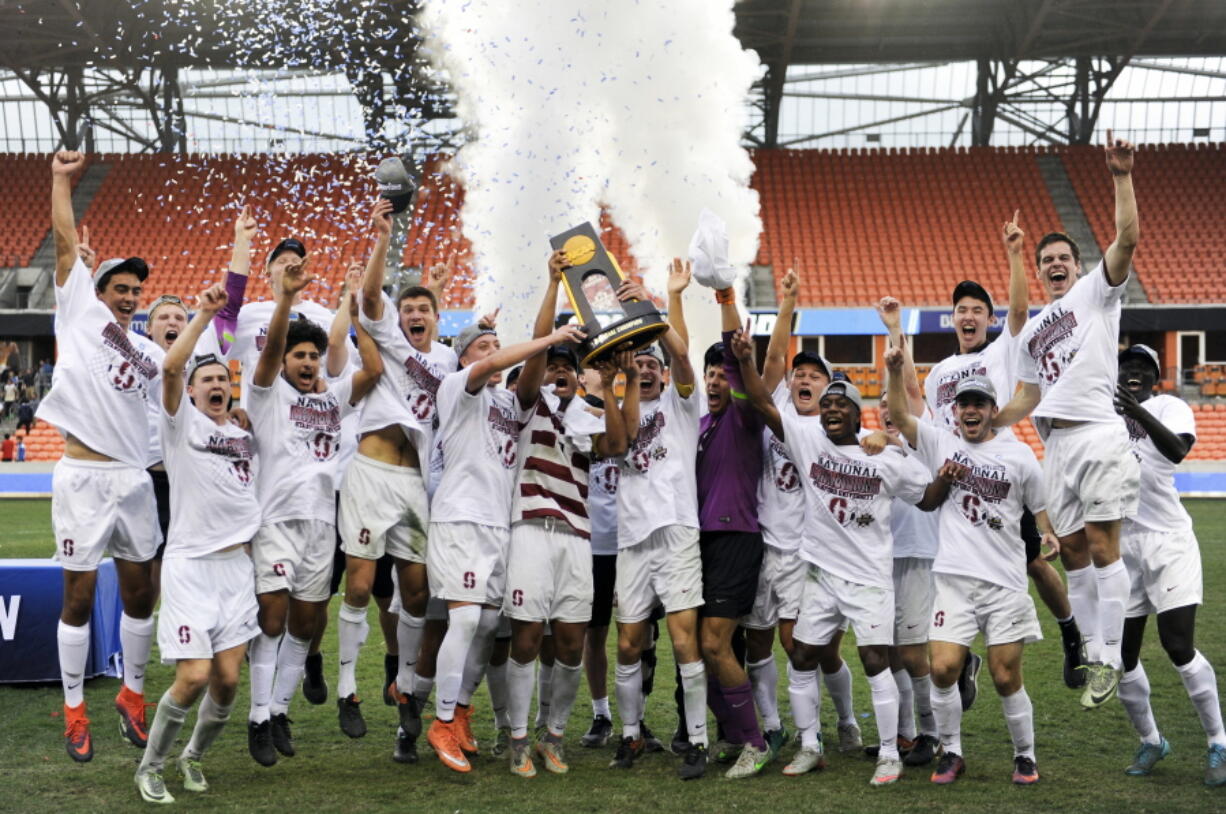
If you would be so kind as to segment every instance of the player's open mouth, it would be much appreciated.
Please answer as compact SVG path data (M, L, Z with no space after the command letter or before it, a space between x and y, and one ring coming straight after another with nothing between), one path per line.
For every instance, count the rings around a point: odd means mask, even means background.
M976 326L973 324L964 324L960 329L963 335L967 337L970 337L974 335L976 331Z
M172 329L167 331L165 335L167 343L171 344L177 339L179 335L178 331Z
M1061 270L1049 272L1049 280L1054 283L1065 281L1068 276L1067 272Z
M800 387L797 392L798 397L801 399L811 399L813 395L813 391L807 387Z
M208 405L215 407L220 407L224 405L224 394L220 392L212 392L208 398Z
M981 425L982 421L979 417L967 417L963 419L963 424L968 428L975 428Z
M644 378L640 380L640 391L645 392L649 391L655 384L655 378Z
M128 315L132 315L135 311L135 305L116 305L116 310L123 314Z
M299 382L304 385L308 385L312 383L315 375L313 371L304 370L304 371L299 372L298 377Z
M555 388L560 390L569 388L569 384L568 380L564 377L558 377L555 381Z
M823 424L828 429L835 429L843 427L843 421L840 416L832 415L823 416Z
M1126 380L1126 387L1131 391L1139 391L1142 387L1142 381L1137 378L1130 378Z
M424 325L411 325L409 328L409 332L412 337L419 338L424 337L426 333L426 329Z

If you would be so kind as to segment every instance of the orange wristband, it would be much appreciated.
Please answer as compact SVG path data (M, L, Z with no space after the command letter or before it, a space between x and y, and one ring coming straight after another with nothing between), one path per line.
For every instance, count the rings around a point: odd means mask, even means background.
M735 289L731 287L727 288L719 289L715 291L715 299L718 304L735 304Z

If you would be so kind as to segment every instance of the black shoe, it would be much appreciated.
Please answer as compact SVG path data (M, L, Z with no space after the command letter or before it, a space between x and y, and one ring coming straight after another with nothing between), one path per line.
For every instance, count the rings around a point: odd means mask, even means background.
M706 745L700 744L690 744L685 753L682 763L678 768L678 775L683 780L699 779L704 776L708 758L708 751Z
M664 745L647 726L644 721L640 721L641 736L644 742L644 753L660 753L664 751Z
M964 712L970 710L977 698L977 679L982 662L982 658L973 652L968 651L968 654L957 682L957 686L961 699L961 705Z
M302 693L306 700L313 705L320 705L326 702L328 695L328 686L323 674L323 661L321 652L307 655L302 686Z
M383 701L386 706L397 706L396 700L392 694L391 690L398 674L399 662L399 655L385 654L384 662L385 678L383 685Z
M289 724L292 722L285 713L272 715L270 721L272 742L277 751L285 756L292 757L295 753L291 730Z
M1063 679L1066 686L1070 689L1079 689L1085 686L1087 671L1081 668L1088 663L1085 658L1081 635L1075 620L1071 620L1067 623L1060 625L1063 653Z
M259 723L248 721L248 746L251 756L260 764L267 767L275 765L278 759L276 750L273 743L271 721L266 721Z
M588 732L581 737L581 745L592 748L605 746L612 732L612 723L610 719L602 715L596 715L593 720Z
M404 764L415 764L419 761L416 746L417 737L407 734L403 728L399 728L397 733L393 755L393 761Z
M360 701L354 693L346 697L337 699L338 717L341 730L348 736L352 738L360 738L366 734L367 728L360 709Z
M637 740L624 736L619 743L618 748L613 759L609 764L609 768L616 768L627 769L632 768L635 760L644 753L644 742L641 737Z
M925 766L932 762L935 755L936 747L940 744L937 739L929 735L920 734L916 739L912 748L903 758L904 766Z
M679 726L673 735L670 745L670 751L676 755L683 755L690 749L690 743L688 737L688 733L685 727Z
M415 740L420 736L422 729L422 724L418 700L411 694L403 694L404 702L397 703L400 728ZM390 695L394 683L385 688L385 695Z

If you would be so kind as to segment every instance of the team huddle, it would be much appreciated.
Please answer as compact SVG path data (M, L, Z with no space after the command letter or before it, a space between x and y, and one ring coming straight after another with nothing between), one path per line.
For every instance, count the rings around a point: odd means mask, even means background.
M674 260L668 275L668 330L658 342L582 367L579 326L557 324L556 306L567 254L554 251L531 341L502 347L495 312L462 329L449 347L438 340L438 304L446 274L389 295L383 286L394 219L410 201L380 198L370 210L376 245L366 265L350 267L337 312L306 298L312 259L301 240L282 239L264 261L274 301L243 303L257 225L248 209L239 214L226 278L201 293L193 316L181 298L163 295L149 308L147 337L130 330L149 268L139 257L96 262L72 215L71 179L85 158L63 151L52 162L59 364L38 414L67 437L53 477L52 521L65 583L58 637L68 755L83 763L94 754L82 688L97 564L111 553L120 582L123 684L115 703L124 737L145 751L134 781L144 801L170 804L164 765L171 758L187 792L208 789L201 759L230 718L244 661L249 663L248 751L264 767L296 753L288 713L298 689L314 705L329 697L320 648L331 598L345 581L337 619L337 722L347 737L367 735L356 672L373 597L387 648L382 700L397 710L393 760L416 764L421 736L449 770L472 771L474 694L486 682L498 735L490 748L517 776L567 772L566 733L585 671L593 710L583 747L616 746L609 766L629 770L644 752L672 749L681 779L700 779L717 762L730 779L760 774L792 740L777 704L776 635L784 653L796 746L782 772L796 777L826 766L819 712L823 685L837 713L837 749L875 757L872 786L897 783L907 767L931 766L932 783L951 784L966 770L960 727L984 659L970 649L979 634L1013 744L1013 784L1038 783L1033 706L1022 681L1024 645L1043 638L1027 577L1060 626L1065 684L1091 709L1120 697L1141 741L1127 774L1146 775L1172 750L1155 723L1139 647L1150 614L1208 737L1205 784L1226 785L1226 741L1213 668L1192 643L1202 584L1198 544L1172 476L1197 437L1191 409L1177 397L1157 394L1159 356L1143 344L1119 350L1120 309L1139 230L1131 177L1133 146L1108 134L1105 157L1115 188L1117 236L1096 268L1083 275L1076 243L1059 232L1037 241L1035 274L1051 301L1031 318L1018 215L1001 230L1010 270L1009 315L992 341L993 299L978 282L962 281L951 297L958 349L919 381L895 298L877 305L889 337L880 431L866 431L862 394L823 357L806 349L787 359L799 279L791 270L782 278L779 317L761 362L730 287L714 291L724 336L705 352L701 384L690 361L683 293L692 282L689 264ZM644 723L644 703L653 686L660 621L675 652L678 728L666 747ZM851 671L840 652L849 628L869 685L879 743L865 746L853 712ZM160 656L176 673L148 721L143 687L155 630ZM1047 446L1043 465L1009 427L1030 416ZM607 685L606 639L616 612L616 731ZM649 299L642 285L628 280L615 292L620 301ZM185 749L171 754L191 708L200 705ZM241 398L232 405L233 364L241 370ZM1050 561L1061 558L1068 588Z

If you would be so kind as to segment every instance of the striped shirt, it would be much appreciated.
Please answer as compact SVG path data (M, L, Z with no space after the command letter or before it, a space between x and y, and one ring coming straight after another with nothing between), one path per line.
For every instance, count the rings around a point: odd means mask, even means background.
M513 514L514 522L553 518L565 522L575 534L590 540L591 527L587 504L590 461L591 435L603 430L603 423L585 410L582 399L572 399L565 409L551 393L543 390L522 428L519 444L521 464L514 497Z

